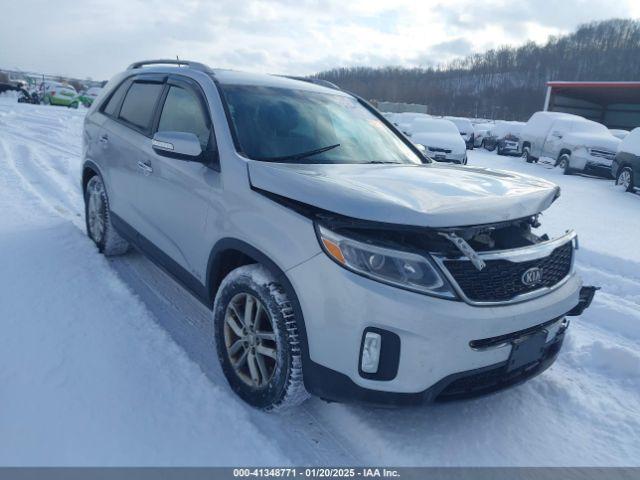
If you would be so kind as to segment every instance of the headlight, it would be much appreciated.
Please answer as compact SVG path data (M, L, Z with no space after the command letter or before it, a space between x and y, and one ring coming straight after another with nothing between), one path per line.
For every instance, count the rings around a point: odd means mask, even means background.
M398 287L441 297L456 298L448 284L432 261L426 257L418 254L373 245L342 236L322 226L318 225L316 230L322 247L326 254L343 267L369 278Z

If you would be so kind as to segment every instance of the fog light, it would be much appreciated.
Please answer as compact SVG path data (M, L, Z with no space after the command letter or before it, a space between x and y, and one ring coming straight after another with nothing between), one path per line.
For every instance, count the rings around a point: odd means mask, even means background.
M381 338L380 334L372 332L366 332L362 351L361 366L362 372L369 373L376 373L378 370L380 356Z

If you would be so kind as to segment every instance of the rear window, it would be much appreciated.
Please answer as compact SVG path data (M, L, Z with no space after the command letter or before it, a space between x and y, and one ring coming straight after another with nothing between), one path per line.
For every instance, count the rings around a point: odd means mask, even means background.
M146 130L150 127L156 103L157 100L163 88L163 84L153 83L142 83L134 82L129 89L126 95L120 111L119 118L141 129Z

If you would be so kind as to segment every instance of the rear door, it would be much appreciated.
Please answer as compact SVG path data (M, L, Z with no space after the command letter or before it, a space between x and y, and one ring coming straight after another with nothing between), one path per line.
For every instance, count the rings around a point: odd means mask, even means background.
M209 110L204 95L196 82L186 77L175 75L168 78L159 107L154 131L167 132L183 132L195 134L200 141L203 152L196 162L169 156L165 153L157 153L149 143L145 144L145 161L151 171L141 176L138 203L143 219L140 233L152 242L161 252L161 260L189 285L190 280L184 278L185 272L204 284L206 267L201 260L207 256L210 246L203 238L210 204L221 192L221 179L215 163L217 149Z
M136 230L140 228L143 223L138 202L140 183L143 171L145 145L150 144L152 125L166 76L150 75L146 74L130 78L122 84L106 104L103 113L109 117L103 124L103 131L99 139L103 152L103 162L108 173L107 183L111 209L118 217Z

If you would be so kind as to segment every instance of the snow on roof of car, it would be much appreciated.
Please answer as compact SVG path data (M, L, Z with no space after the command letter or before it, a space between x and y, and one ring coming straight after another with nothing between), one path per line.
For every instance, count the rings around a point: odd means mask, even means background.
M459 134L458 129L454 123L448 119L440 118L427 117L423 118L416 118L411 125L413 133L427 133L434 132Z
M632 130L622 141L619 147L619 151L623 151L637 155L640 155L640 127L639 127Z

